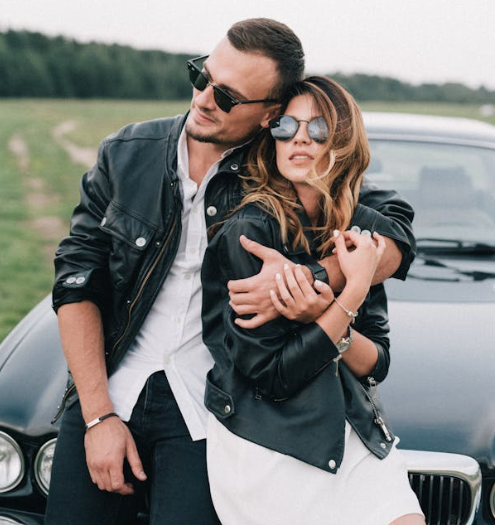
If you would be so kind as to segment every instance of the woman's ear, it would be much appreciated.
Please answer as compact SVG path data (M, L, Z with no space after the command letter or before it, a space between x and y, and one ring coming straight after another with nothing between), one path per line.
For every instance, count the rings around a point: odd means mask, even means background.
M269 126L269 121L276 117L276 116L280 114L281 109L282 105L280 104L276 104L267 108L267 112L264 115L260 123L261 127L266 128L270 127Z

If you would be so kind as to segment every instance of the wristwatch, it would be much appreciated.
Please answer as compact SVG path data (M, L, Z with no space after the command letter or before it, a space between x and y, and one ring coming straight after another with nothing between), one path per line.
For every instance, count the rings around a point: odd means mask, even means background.
M329 280L327 272L325 268L317 262L313 260L307 260L303 263L311 270L314 280L318 280L324 282L325 284L329 284Z
M336 343L336 347L339 352L340 356L349 349L349 348L353 341L353 330L349 324L349 330L348 335L347 337L343 337Z

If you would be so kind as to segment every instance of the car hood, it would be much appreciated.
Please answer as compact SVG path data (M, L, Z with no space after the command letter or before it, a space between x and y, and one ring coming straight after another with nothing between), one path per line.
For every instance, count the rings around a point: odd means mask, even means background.
M410 278L404 283L394 280L387 282L391 331L391 365L388 377L380 387L381 396L392 427L401 440L400 447L465 454L473 457L486 469L495 469L495 279L486 278L481 281L460 277L459 281L449 281L451 270L445 268L432 280ZM482 263L483 271L495 271L495 265ZM448 261L449 265L464 267L462 262ZM418 264L409 273L418 274Z
M56 316L50 307L50 297L48 297L28 314L7 337L0 346L0 426L34 437L56 432L55 428L50 424L64 393L67 377L67 369L59 337Z

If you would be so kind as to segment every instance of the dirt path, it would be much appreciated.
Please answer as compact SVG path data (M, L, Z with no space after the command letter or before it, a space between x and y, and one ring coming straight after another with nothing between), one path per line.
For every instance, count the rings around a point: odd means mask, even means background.
M20 134L14 134L10 139L8 143L8 148L13 153L26 189L24 196L25 201L28 207L36 218L30 220L28 224L32 228L40 235L43 240L47 241L44 250L45 258L51 263L55 249L59 241L67 232L67 227L58 216L44 215L45 211L58 202L58 196L49 193L42 179L33 176L30 171L30 158L28 146Z
M69 155L72 161L82 165L87 168L91 167L95 163L96 157L96 150L92 148L84 148L78 146L64 136L77 128L77 122L73 120L68 120L61 123L53 129L52 134L54 139Z

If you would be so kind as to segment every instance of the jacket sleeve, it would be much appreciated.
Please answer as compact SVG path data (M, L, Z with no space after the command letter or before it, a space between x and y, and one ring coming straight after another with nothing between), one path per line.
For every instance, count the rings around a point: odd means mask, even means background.
M353 327L358 332L373 341L378 351L378 358L374 370L370 373L368 377L373 377L377 383L383 382L387 375L390 364L390 360L389 321L387 307L387 299L384 285L380 283L370 288L370 290L366 300L359 310L359 314ZM367 377L362 379L367 382Z
M236 369L244 376L253 382L255 388L265 395L273 399L285 399L299 390L317 374L328 366L339 354L334 344L317 323L306 324L296 323L281 317L269 322L258 328L247 330L239 327L233 322L237 316L228 304L226 296L221 306L225 333L222 343L229 354ZM223 281L248 277L258 273L261 267L261 261L244 251L240 245L238 237L242 234L266 246L273 247L274 231L263 221L239 219L229 223L216 235L220 236L209 249L215 250L214 256L205 258L205 263L220 272ZM205 327L205 333L209 332L209 327Z
M110 186L107 173L106 140L100 144L96 165L83 176L80 188L80 201L73 213L71 221L69 236L62 240L55 255L55 280L52 293L53 307L56 312L63 304L91 300L103 311L110 296L108 268L108 257L111 246L108 235L99 228L110 199Z
M359 203L352 218L351 225L358 225L363 229L367 229L373 232L375 231L394 240L402 254L402 262L393 277L404 280L416 253L416 245L412 225L414 214L413 209L409 202L398 193L392 190L383 190L365 180L359 195Z

